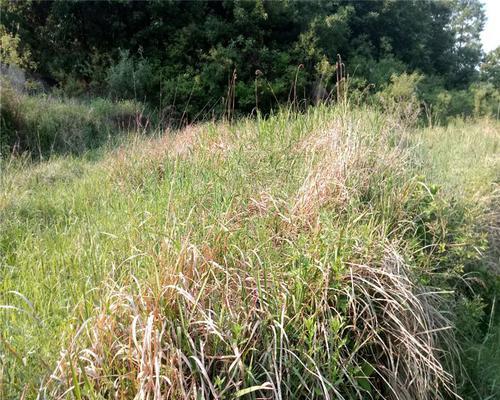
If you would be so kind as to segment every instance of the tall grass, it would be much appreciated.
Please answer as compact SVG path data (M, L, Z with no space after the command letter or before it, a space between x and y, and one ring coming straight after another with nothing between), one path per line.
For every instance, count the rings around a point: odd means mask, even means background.
M32 165L30 160L4 161L0 197L1 345L0 393L6 397L87 398L328 398L332 399L379 398L410 399L449 398L463 386L456 325L458 305L463 303L461 272L454 269L455 263L477 263L481 234L467 229L451 217L459 210L465 222L473 209L452 200L451 189L437 190L428 179L440 182L442 162L433 161L435 132L412 129L398 116L392 118L373 109L319 106L299 115L284 110L267 119L242 120L234 124L210 123L188 128L175 136L167 133L158 138L135 138L96 162L73 156L53 157L49 162ZM496 150L473 162L484 198L496 167ZM465 124L461 134L481 135L479 140L498 141L498 123L492 121ZM483 393L498 390L494 379Z
M78 101L74 99L66 99L44 94L30 96L15 90L2 78L0 84L0 155L4 158L12 153L16 154L29 153L33 158L42 159L55 154L81 154L91 149L96 148L117 139L120 132L126 133L132 131L149 129L150 122L142 105L131 101L112 102L106 99L94 99L87 101Z
M456 120L445 127L421 130L422 141L418 154L429 179L439 186L447 206L448 235L455 234L455 240L464 243L476 243L468 249L458 247L441 262L455 269L466 278L467 284L460 288L454 287L456 291L468 294L459 300L456 306L457 322L457 335L462 351L461 363L464 369L464 376L460 384L460 391L464 398L491 399L500 397L500 349L498 345L500 324L498 297L500 286L500 192L499 188L500 166L500 133L498 121L485 120L474 123Z

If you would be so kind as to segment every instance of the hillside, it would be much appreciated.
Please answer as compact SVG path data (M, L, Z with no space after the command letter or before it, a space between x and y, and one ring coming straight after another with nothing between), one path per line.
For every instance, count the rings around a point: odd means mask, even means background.
M457 121L445 127L418 128L398 114L342 104L311 108L302 115L285 109L268 118L244 119L234 123L207 123L186 127L182 132L130 137L119 146L36 161L21 156L0 160L0 393L2 398L47 398L108 399L211 398L342 399L369 398L422 399L453 398L453 391L467 398L487 399L500 395L498 370L500 333L494 307L498 285L498 197L500 122L489 119Z

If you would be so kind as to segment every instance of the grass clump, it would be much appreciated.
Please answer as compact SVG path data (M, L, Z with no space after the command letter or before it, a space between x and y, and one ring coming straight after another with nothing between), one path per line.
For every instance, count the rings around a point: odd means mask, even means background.
M233 125L209 123L157 138L137 138L93 162L80 157L57 157L38 165L10 163L2 177L0 244L2 269L0 312L3 324L1 388L8 398L24 392L49 397L100 398L389 398L400 399L450 398L462 387L461 351L457 342L477 320L480 330L490 298L477 288L484 304L459 327L459 305L474 301L462 274L471 271L488 251L481 231L469 224L478 204L457 199L438 177L442 165L434 159L433 132L410 128L398 115L394 119L371 108L347 108L342 106L310 108L303 116L283 111L265 120L243 120ZM480 188L494 176L495 152L483 165L475 161L476 172L464 181L477 181ZM493 128L492 141L498 133L498 122L489 121L464 124L472 134L483 135L485 123ZM485 337L482 332L470 342L469 355L474 359L473 347ZM494 379L483 393L496 390Z
M3 157L12 152L18 154L27 152L38 158L43 158L55 154L67 153L80 154L104 144L108 142L120 132L134 131L138 129L146 129L149 124L148 119L144 117L141 105L132 101L122 101L114 103L106 99L93 99L86 102L69 99L58 98L46 95L29 95L18 92L9 86L7 82L2 79L0 110L1 116L0 150Z

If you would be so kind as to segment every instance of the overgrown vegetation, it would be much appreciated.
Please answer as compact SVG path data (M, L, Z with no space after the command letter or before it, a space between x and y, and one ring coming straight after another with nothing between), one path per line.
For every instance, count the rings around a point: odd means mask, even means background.
M71 153L80 154L92 148L96 148L119 138L120 132L125 133L130 131L147 130L151 122L149 115L141 104L131 101L112 102L105 99L94 99L86 101L43 95L32 96L16 92L8 83L4 82L3 87L0 106L0 153L8 157L9 153L20 154L26 152L39 159L52 154Z
M393 75L417 73L423 77L418 93L419 101L428 113L434 113L433 122L444 122L455 115L498 114L498 49L483 57L479 35L486 19L480 0L426 1L282 1L205 1L189 2L89 1L81 2L35 1L16 2L2 0L1 35L7 46L2 51L2 63L9 64L18 60L40 80L70 96L96 96L145 101L157 109L161 119L187 122L221 116L231 107L238 115L247 115L257 108L266 115L280 103L295 101L304 107L330 97L335 91L337 54L341 54L352 80L351 90L367 95L385 89ZM484 61L484 69L477 68Z
M488 245L486 226L495 226L497 220L485 212L496 203L494 184L498 177L498 122L487 120L465 123L444 129L413 129L398 114L387 116L372 108L340 106L315 108L300 116L285 109L269 119L243 120L233 125L211 123L150 139L139 138L112 151L98 162L67 156L36 164L17 158L2 161L2 196L0 200L2 272L2 394L8 398L44 393L47 397L104 398L161 398L266 397L281 398L449 398L456 389L469 399L498 396L497 353L492 352L497 326L494 308L498 279L487 262ZM456 162L456 175L447 166ZM476 224L480 215L487 223Z
M492 399L500 397L500 324L497 298L500 286L500 142L499 48L484 56L478 39L485 18L479 1L191 2L121 2L0 1L0 399L261 399Z

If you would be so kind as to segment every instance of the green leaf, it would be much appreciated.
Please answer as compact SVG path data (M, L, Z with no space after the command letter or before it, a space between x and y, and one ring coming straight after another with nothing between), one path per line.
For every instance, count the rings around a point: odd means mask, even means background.
M253 386L243 389L242 389L235 393L235 398L238 398L250 393L261 390L272 390L273 388L272 384L269 382L267 382L261 385Z

